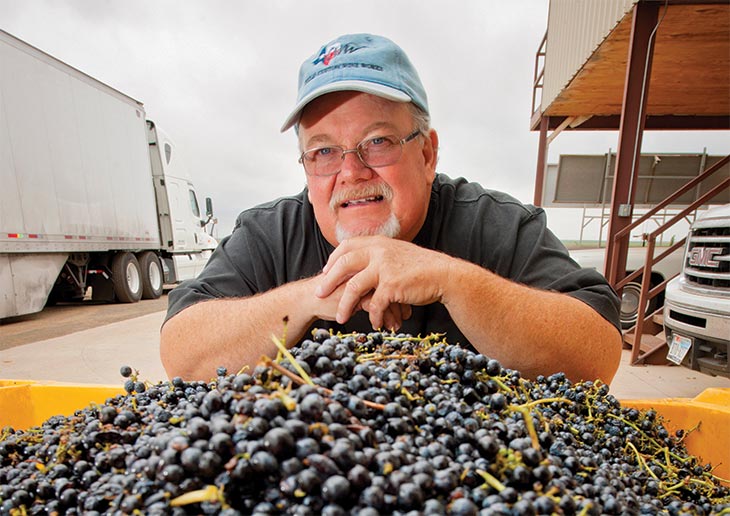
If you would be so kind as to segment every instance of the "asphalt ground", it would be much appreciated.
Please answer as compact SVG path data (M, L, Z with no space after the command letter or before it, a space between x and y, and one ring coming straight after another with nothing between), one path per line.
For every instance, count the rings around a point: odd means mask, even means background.
M4 319L0 319L0 351L39 341L62 336L93 328L131 319L155 312L167 310L167 295L163 294L158 300L142 300L136 303L120 304L95 302L88 300L72 303L60 303L55 306L50 306L38 313Z

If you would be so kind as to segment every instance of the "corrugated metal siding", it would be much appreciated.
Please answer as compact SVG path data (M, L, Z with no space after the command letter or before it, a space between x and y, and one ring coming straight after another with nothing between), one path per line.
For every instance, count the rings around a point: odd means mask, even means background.
M572 79L611 31L638 0L550 0L545 65L544 84L542 93L541 106L543 112Z

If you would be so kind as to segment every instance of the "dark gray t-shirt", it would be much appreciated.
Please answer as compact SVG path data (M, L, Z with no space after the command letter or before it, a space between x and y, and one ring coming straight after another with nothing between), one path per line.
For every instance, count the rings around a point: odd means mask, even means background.
M580 268L570 257L565 247L546 226L544 210L520 202L504 193L484 189L479 184L438 174L433 184L427 218L415 240L415 244L470 261L513 281L542 289L566 293L588 304L618 328L619 324L619 302L617 296L601 274L593 270ZM167 319L196 302L223 297L244 297L263 292L290 282L318 274L334 249L324 238L318 226L306 190L295 196L283 198L249 209L240 214L232 234L221 241L205 268L196 279L184 282L170 292ZM404 322L400 331L414 335L446 332L448 342L470 345L441 303L413 308L412 317ZM367 332L372 330L366 313L360 311L344 325L319 320L312 326L346 332ZM519 310L519 302L515 299L515 311Z

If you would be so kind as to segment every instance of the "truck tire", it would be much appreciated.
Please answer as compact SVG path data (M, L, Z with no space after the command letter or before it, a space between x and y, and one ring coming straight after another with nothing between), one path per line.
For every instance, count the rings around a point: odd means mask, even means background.
M116 254L113 259L111 269L114 288L114 292L118 301L124 303L133 303L139 301L142 295L142 275L139 262L135 256L129 252L122 252Z
M137 257L141 270L142 292L142 299L157 299L162 295L163 289L163 274L159 258L153 251L147 251L139 254Z
M641 283L631 282L626 285L622 288L620 315L621 325L622 329L629 329L635 325L638 317L639 309L639 303L641 291ZM643 313L647 315L654 311L656 306L657 301L656 297L649 301Z

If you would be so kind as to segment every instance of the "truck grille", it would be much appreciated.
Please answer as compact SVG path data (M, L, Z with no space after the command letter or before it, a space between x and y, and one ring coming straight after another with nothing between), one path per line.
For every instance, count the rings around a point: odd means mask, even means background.
M730 227L696 228L691 233L686 256L684 272L688 281L693 284L704 287L730 289Z

